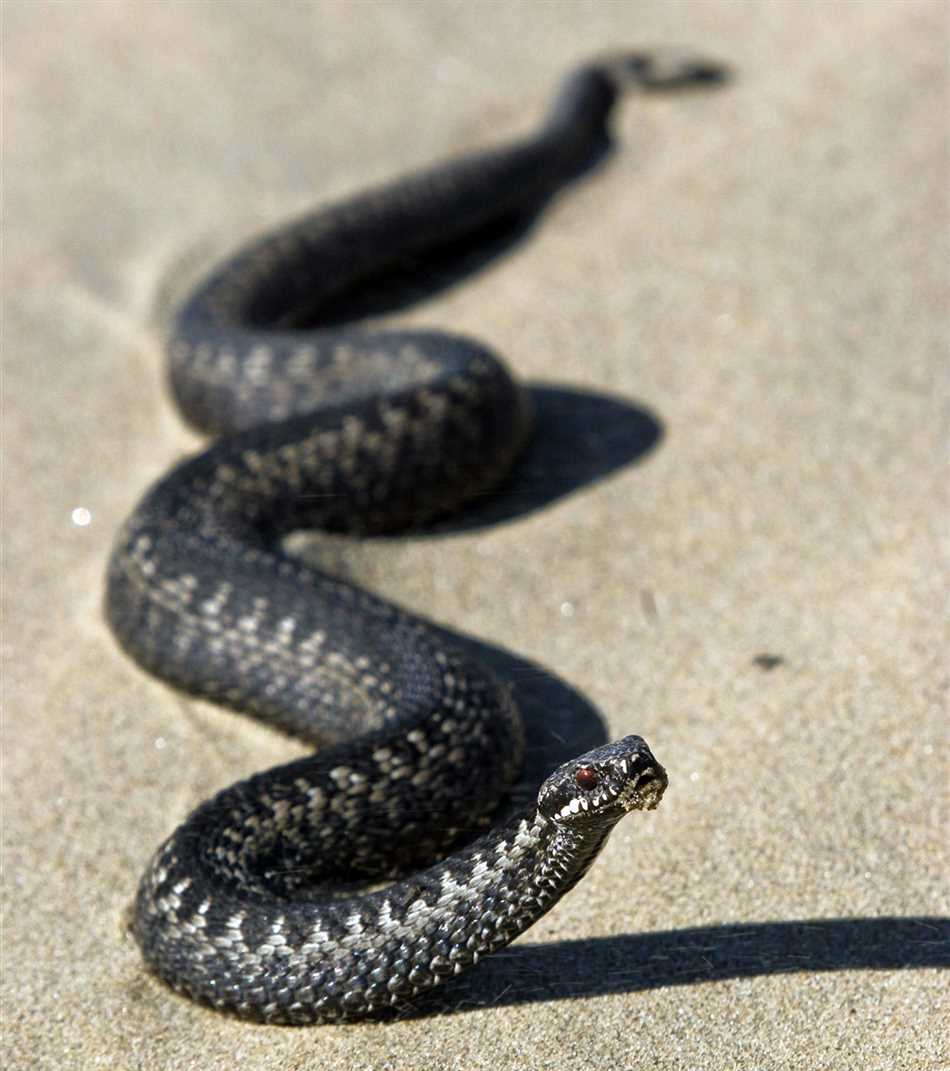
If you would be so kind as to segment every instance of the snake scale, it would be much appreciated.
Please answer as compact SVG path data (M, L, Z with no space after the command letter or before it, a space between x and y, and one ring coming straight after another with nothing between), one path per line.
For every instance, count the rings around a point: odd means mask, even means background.
M144 669L179 689L246 713L319 747L315 754L240 781L199 806L157 851L140 882L129 925L150 969L177 990L203 1003L268 1023L314 1023L366 1017L405 1004L521 934L583 876L620 817L658 805L667 777L640 736L629 736L562 765L542 785L535 805L446 857L462 832L491 810L519 773L524 729L508 688L420 619L360 588L303 564L282 549L282 536L303 527L363 535L396 531L443 515L499 482L526 441L532 424L527 396L496 357L474 341L440 333L299 326L299 309L327 310L340 293L395 262L476 231L494 219L530 211L586 162L605 137L605 124L621 82L663 87L709 78L704 64L631 55L582 67L567 77L545 122L529 137L457 159L317 211L253 242L217 268L185 300L169 333L170 383L186 420L216 438L210 448L176 466L147 492L116 539L108 569L105 615L122 648Z

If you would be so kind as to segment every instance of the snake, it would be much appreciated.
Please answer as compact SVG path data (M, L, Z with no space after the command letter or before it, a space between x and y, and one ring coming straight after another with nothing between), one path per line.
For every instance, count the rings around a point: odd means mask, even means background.
M475 340L438 331L382 329L324 323L343 294L394 265L475 233L493 221L532 212L598 152L615 99L626 84L659 89L707 79L716 72L700 61L629 53L588 63L566 76L544 121L529 135L445 162L311 212L243 245L193 288L170 325L167 341L169 389L188 424L213 438L210 446L176 465L145 493L114 541L107 570L104 615L121 648L145 671L180 691L247 714L311 745L306 756L241 780L199 805L156 851L138 886L127 924L149 970L187 998L265 1024L308 1024L360 1019L412 1007L416 998L517 938L581 879L623 814L657 807L668 777L641 736L628 735L564 763L544 781L528 807L493 825L490 819L521 769L526 733L509 685L424 619L287 551L284 537L303 528L363 537L411 529L454 512L501 481L532 433L530 397L493 352Z

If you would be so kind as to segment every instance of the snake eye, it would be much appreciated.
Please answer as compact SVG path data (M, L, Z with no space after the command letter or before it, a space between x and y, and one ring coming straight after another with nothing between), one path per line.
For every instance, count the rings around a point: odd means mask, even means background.
M599 780L597 773L592 767L580 767L575 774L575 782L578 787L586 791L589 791L597 787Z

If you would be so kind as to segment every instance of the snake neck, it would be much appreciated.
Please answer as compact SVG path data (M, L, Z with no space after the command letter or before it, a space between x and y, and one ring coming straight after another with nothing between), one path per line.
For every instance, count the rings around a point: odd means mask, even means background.
M556 890L555 898L564 895L585 875L602 849L614 826L581 834L571 830L561 828L551 837L545 850L540 857L535 872L535 881L539 888L551 888Z

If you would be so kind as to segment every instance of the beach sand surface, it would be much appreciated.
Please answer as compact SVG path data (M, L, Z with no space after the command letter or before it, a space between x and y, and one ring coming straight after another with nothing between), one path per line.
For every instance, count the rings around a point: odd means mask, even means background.
M947 323L947 4L930 2L636 2L152 3L7 1L3 4L5 244L3 266L4 541L2 1066L9 1069L601 1069L929 1069L950 1067L947 805ZM161 333L169 308L213 257L269 223L428 162L532 128L569 66L607 49L670 44L699 49L733 68L733 81L716 91L624 99L613 119L615 152L550 203L527 234L478 272L399 313L399 322L473 334L504 356L547 406L541 454L517 475L496 517L423 538L333 547L341 569L403 604L518 657L518 694L541 694L552 739L576 713L615 736L642 733L671 776L660 810L624 819L588 878L512 948L484 964L439 1013L392 1023L289 1029L248 1024L190 1004L147 975L122 920L151 851L197 803L230 781L298 753L299 747L229 712L183 698L145 676L119 652L101 617L104 566L113 537L145 488L200 442L184 428L164 388Z

